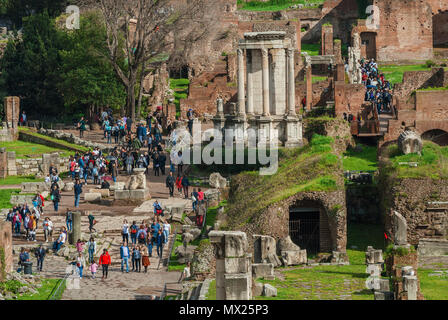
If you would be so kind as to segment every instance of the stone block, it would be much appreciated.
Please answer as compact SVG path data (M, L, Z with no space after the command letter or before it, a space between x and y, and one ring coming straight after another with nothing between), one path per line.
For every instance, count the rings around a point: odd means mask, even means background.
M21 192L24 193L33 193L45 191L49 191L49 187L51 187L44 182L24 182L22 183L21 184Z
M74 183L72 182L67 182L64 187L63 190L64 191L73 191L74 187Z
M246 233L237 231L233 232L227 232L225 235L225 257L244 257L246 254L248 247Z
M101 200L101 193L85 193L84 196L84 200L87 202L96 202Z
M263 289L263 294L261 295L268 297L273 297L277 296L277 289L271 285L269 284L264 284Z
M170 210L171 216L171 220L174 221L181 222L185 207L183 206L175 206L171 207L171 212Z
M416 276L409 276L405 275L407 276L403 276L403 288L407 293L408 300L417 300L418 292L418 280Z
M282 262L281 261L277 255L276 253L273 253L268 255L266 260L267 260L268 263L272 263L274 266L275 267L281 266Z
M100 193L102 198L106 198L110 196L110 193L109 189L90 189L89 192L92 193Z
M268 262L268 258L271 254L276 255L276 241L273 237L262 235L253 235L254 241L254 262L257 263L264 263Z
M114 200L128 200L130 197L130 191L128 190L115 190Z
M150 199L150 195L148 190L142 189L139 189L135 190L129 190L129 199L131 200L135 200L144 201Z
M374 294L374 299L377 300L394 300L394 293L389 291L375 291Z
M394 244L397 245L406 245L407 243L407 222L405 218L399 213L397 211L393 211L392 215L392 219L393 225L392 223L393 234Z
M265 286L261 283L255 282L253 288L253 295L254 297L258 296L262 296L264 287Z
M301 248L292 242L292 241L289 235L288 236L282 239L278 240L277 247L277 251L280 255L282 251L297 251L301 250Z
M382 250L376 250L371 247L368 247L368 251L364 254L366 254L366 264L373 264L384 263L383 254L382 255Z
M225 258L224 261L224 272L227 274L246 273L250 271L249 268L249 262L246 257L242 257L238 258Z
M218 173L212 173L209 178L209 183L212 188L222 189L227 187L227 180Z
M109 189L112 191L120 190L124 190L125 184L124 182L116 182L112 185L111 185Z
M267 276L273 276L274 274L274 265L271 263L260 263L256 264L252 264L252 274L254 278L263 278Z
M389 291L390 291L390 283L389 279L378 279L379 283L379 290L384 292Z
M297 250L295 251L282 251L281 254L284 266L288 266L306 264L307 262L307 257L306 250Z
M232 300L251 300L252 296L251 283L252 279L250 273L244 274L225 274L224 277L224 289L223 287L225 293L224 297L219 297L217 289L217 299Z

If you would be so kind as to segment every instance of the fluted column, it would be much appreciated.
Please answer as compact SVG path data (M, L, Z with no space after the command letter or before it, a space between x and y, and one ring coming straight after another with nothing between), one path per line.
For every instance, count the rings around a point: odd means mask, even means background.
M247 63L246 64L247 70L246 75L247 73L247 114L253 115L254 113L253 92L253 76L252 71L253 73L252 62L253 64L252 55L248 51L246 55L246 59Z
M237 78L238 84L238 109L237 114L241 115L245 114L245 90L244 75L245 71L244 64L244 53L242 49L238 48L237 50L238 62L238 74Z
M270 115L269 108L270 110L270 104L269 97L270 99L269 86L269 62L268 49L261 49L262 57L262 72L263 86L262 90L263 96L263 116L267 116Z
M286 51L287 55L288 71L288 108L289 112L287 113L291 116L295 116L296 115L295 104L295 84L294 53L294 49L287 49Z

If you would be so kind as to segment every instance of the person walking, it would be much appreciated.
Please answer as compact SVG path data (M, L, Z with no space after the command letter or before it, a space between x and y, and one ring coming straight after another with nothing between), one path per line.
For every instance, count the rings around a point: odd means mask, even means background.
M78 268L80 277L82 279L83 274L83 270L85 266L85 259L82 253L80 251L76 259L76 264Z
M150 265L149 252L147 247L145 246L141 246L142 262L143 267L144 265L144 272L147 273L148 266Z
M91 278L94 279L95 279L95 276L98 268L98 264L93 260L92 262L91 260L90 270L92 275Z
M92 263L94 260L94 255L96 251L97 246L96 242L93 237L90 237L89 241L87 242L87 246L89 257L89 263Z
M75 179L74 191L75 197L75 201L74 205L77 209L79 206L80 196L83 190L82 189L82 184L78 178L76 181Z
M166 187L170 188L169 189L169 191L170 197L174 197L174 190L175 180L172 174L172 172L170 172L166 179Z
M93 227L96 223L95 217L90 213L88 216L89 224L89 231L91 234L93 229L96 233L96 229Z
M51 238L50 242L51 241L53 241L53 236L52 238L53 230L53 224L49 217L46 217L43 222L43 229L45 242L47 243L49 238Z
M78 128L80 132L80 138L83 138L84 136L84 131L86 131L86 120L83 118L85 117L81 117L80 121L78 123Z
M123 241L122 245L120 248L121 267L121 272L124 272L124 265L126 265L126 273L129 273L129 263L130 251L128 246L128 242Z
M137 235L138 243L141 244L145 244L146 240L147 234L144 228L144 225L141 225L139 231L138 230Z
M103 266L102 267L102 280L106 278L107 279L108 274L108 270L109 266L111 263L111 258L107 250L108 249L103 249L103 254L101 254L99 261L99 265Z
M133 222L130 229L131 229L131 241L133 245L135 245L137 241L137 237L138 229L139 229L136 223L136 221L133 221Z
M52 202L53 200L54 210L56 212L58 212L59 203L61 198L61 193L57 184L55 184L52 186L51 197Z
M171 226L168 222L167 219L165 219L162 226L163 227L163 231L165 238L165 244L167 243L169 238L169 234L171 233Z
M139 246L135 246L133 250L133 257L135 268L134 272L141 272L141 257L140 248Z
M182 196L182 176L181 176L178 174L176 178L176 182L175 183L180 196Z
M42 243L36 251L35 250L35 255L37 259L37 269L40 271L44 270L43 269L43 263L45 258L46 252L45 248L44 250Z
M156 242L155 240L157 247L157 253L159 258L161 258L163 253L163 248L165 241L165 237L163 233L161 228L160 227L156 236Z
M80 240L82 239L78 239L76 243L76 249L78 253L82 253L83 252L85 243Z
M182 188L184 192L185 199L188 199L189 197L189 186L190 184L188 179L184 174L181 182Z
M129 242L129 225L126 219L123 221L122 232L122 240L124 243L125 241L128 246Z

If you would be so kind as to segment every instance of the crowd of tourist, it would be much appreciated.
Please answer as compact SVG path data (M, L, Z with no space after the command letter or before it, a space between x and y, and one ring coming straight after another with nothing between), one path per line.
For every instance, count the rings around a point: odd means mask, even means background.
M384 74L379 71L378 66L374 59L368 60L363 59L360 61L362 76L362 83L366 86L365 101L371 101L376 108L379 114L387 112L390 112L390 109L392 101L391 87L390 82L386 80Z
M103 111L97 120L101 123L105 138L109 144L113 135L116 145L106 156L100 148L94 148L83 154L77 153L69 159L68 174L73 183L74 207L78 209L84 184L100 185L105 189L110 187L109 181L117 182L119 174L132 174L135 168L146 168L145 173L154 172L154 176L167 175L166 186L169 190L170 197L174 197L175 187L181 198L191 199L193 208L197 213L199 208L204 202L204 192L195 188L190 195L190 182L183 170L183 163L169 158L169 174L165 172L167 165L167 154L164 150L165 143L162 137L162 114L160 108L148 116L145 123L138 123L134 133L132 129L132 120L126 117L114 119L110 110ZM143 221L139 224L134 220L131 225L124 219L121 232L123 242L120 248L121 272L141 272L142 268L147 272L154 249L160 259L163 254L163 248L167 244L172 227L165 218L161 203L154 201L154 219L149 223ZM9 211L6 220L11 222L14 236L19 238L23 235L27 241L36 241L36 230L41 222L45 242L53 242L52 247L55 254L67 243L69 233L73 228L73 212L67 207L65 214L65 226L58 228L58 233L52 238L56 227L49 216L42 219L45 198L39 193L33 198L33 206L23 205L15 206ZM87 267L94 279L98 268L102 268L103 279L107 278L112 258L105 248L99 258L95 259L97 244L92 235L87 243L79 239L76 243L77 256L71 263L76 267L81 279L85 274ZM57 168L52 164L45 179L50 186L49 196L53 204L54 211L59 213L59 204L61 200L60 179ZM38 270L42 271L46 252L42 245L34 251L38 264ZM21 267L30 260L30 250L24 248L19 257L19 263ZM82 138L86 129L87 121L82 117L77 125ZM96 221L94 215L88 214L90 234L96 231L94 227ZM172 128L171 123L167 120L164 131L170 135ZM193 112L190 108L188 127L192 131ZM202 216L196 220L201 227L204 221ZM178 152L178 159L182 159L182 152ZM84 256L84 250L88 255L88 260Z

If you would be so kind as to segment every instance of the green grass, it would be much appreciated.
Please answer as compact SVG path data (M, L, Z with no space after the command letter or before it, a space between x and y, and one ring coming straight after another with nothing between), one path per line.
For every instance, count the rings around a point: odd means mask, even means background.
M89 151L89 148L68 142L64 140L61 140L44 135L38 133L33 131L28 128L24 127L19 127L19 132L24 132L28 134L48 141L57 143L67 148L68 149L64 151L68 152L72 152L67 150L75 150L84 153Z
M16 158L36 158L41 156L42 154L47 153L60 152L62 157L67 157L74 154L74 152L56 148L51 147L39 144L22 141L18 141L4 142L0 142L0 148L5 147L7 151L14 151L16 154Z
M183 246L181 234L177 234L175 242L173 248L172 253L171 251L170 263L168 267L168 271L183 271L184 267L185 269L185 264L181 264L177 262L177 257L175 254L175 249L180 246Z
M418 269L418 274L420 282L420 286L421 292L426 300L448 300L448 276L446 273L444 276L440 277L429 276L429 274L434 272L436 270L424 269ZM439 270L448 270L447 268L436 269Z
M401 153L396 145L391 145L386 149L389 159L385 166L383 171L388 174L395 174L399 178L421 178L444 179L448 178L448 147L442 147L430 141L425 141L423 145L423 149L421 153L421 156L415 153L405 155ZM418 167L410 167L407 165L400 165L400 162L418 162Z
M403 76L404 72L411 71L427 71L432 69L428 67L424 64L417 64L415 65L381 65L380 64L379 69L381 73L384 73L385 77L391 84L392 85L397 83L401 83L403 80Z
M180 116L180 101L181 99L185 99L188 97L189 87L189 83L190 83L189 79L185 79L181 78L182 79L170 79L169 82L170 83L170 87L174 92L174 103L176 106L176 117Z
M12 206L10 202L11 195L19 193L22 190L20 189L0 189L0 209L7 209L12 208Z
M307 44L309 43L302 43L301 46L302 53L303 52L309 53L307 54L311 56L318 56L321 48L321 44L319 43Z
M42 287L37 289L39 293L31 295L28 294L19 296L17 300L49 300L49 299L58 286L60 282L60 281L64 281L62 285L62 290L60 290L58 294L54 297L56 301L57 300L60 300L64 291L65 288L65 281L62 279L43 279L41 283Z
M378 169L377 153L377 149L376 147L359 144L357 145L362 148L362 152L357 152L353 149L349 149L343 156L343 164L344 170L355 171L374 171Z
M291 5L296 4L316 4L320 5L324 3L324 0L270 0L265 2L259 1L253 1L247 2L239 0L237 1L239 10L258 11L276 11L288 9ZM303 7L313 7L308 5Z
M41 182L45 180L42 178L37 178L37 177L33 175L29 175L27 176L8 176L8 177L4 179L0 179L0 185L17 185L22 183L23 182Z
M212 280L210 283L208 293L206 295L206 300L216 300L216 280Z

